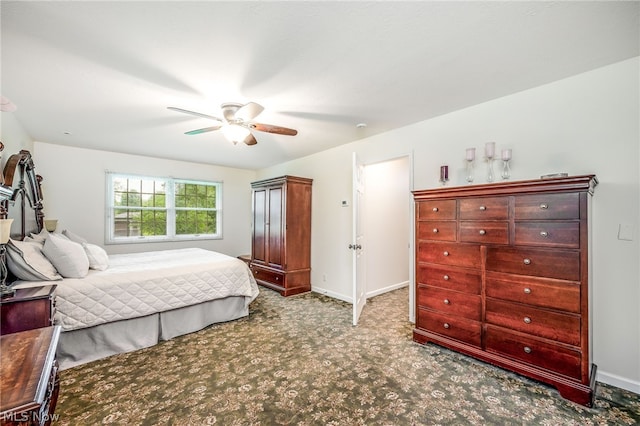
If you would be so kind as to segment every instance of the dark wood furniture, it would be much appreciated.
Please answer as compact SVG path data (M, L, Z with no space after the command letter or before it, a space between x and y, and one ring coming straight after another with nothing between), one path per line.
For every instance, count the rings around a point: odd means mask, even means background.
M55 310L55 291L56 285L45 285L41 286L21 289L17 289L14 295L0 299L0 335L3 335L36 328L47 327L53 325Z
M591 407L594 391L596 366L591 364L589 304L589 203L598 180L592 175L414 191L416 216L416 324L412 337L419 343L435 343L554 386L564 398Z
M311 201L312 179L290 176L283 176L252 183L252 209L253 215L252 238L252 250L250 267L257 282L262 285L275 290L286 296L311 291L310 272L311 219Z
M0 423L4 425L47 425L51 423L57 401L59 389L58 367L55 357L60 330L59 326L36 329L0 336L0 351L2 355L2 363L0 363Z

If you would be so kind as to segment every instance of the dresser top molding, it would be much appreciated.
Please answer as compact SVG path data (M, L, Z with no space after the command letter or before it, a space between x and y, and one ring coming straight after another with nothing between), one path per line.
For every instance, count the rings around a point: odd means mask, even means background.
M515 181L510 181L495 183L462 186L442 187L431 189L412 191L415 200L424 200L432 198L457 197L491 195L504 195L534 193L551 193L556 192L579 191L593 193L598 181L595 175L587 175L542 179Z

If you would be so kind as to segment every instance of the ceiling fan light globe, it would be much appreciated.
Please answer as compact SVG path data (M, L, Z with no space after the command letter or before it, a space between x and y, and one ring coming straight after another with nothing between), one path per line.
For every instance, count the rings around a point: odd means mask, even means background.
M235 124L230 124L222 126L222 131L226 139L236 144L239 141L243 141L251 132L247 129Z

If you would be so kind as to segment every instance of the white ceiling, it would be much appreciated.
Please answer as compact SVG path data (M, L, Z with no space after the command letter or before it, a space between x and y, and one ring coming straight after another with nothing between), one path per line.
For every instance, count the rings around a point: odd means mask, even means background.
M154 1L126 2L33 2L1 0L1 93L17 105L16 117L35 141L254 169L277 164L639 55L640 2L629 2L415 2L339 2L317 1L285 2L158 2ZM259 143L253 147L228 143L219 131L189 137L183 132L215 124L211 121L166 110L167 105L219 116L222 102L258 102L266 108L256 121L298 129L297 137L254 132ZM369 124L365 129L355 128L360 121Z

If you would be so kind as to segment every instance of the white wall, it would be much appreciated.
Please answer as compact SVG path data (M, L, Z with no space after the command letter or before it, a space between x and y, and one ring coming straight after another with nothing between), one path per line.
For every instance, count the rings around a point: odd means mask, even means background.
M640 139L639 120L640 114L639 59L629 60L369 138L314 155L259 171L259 178L290 174L313 178L312 271L312 288L348 300L351 290L351 253L347 248L351 235L351 210L340 207L340 199L351 200L351 153L355 151L365 164L398 157L414 151L413 178L415 190L438 187L439 166L449 164L451 185L464 185L464 148L475 147L482 153L485 142L495 141L498 149L513 148L512 180L531 179L551 172L567 172L573 175L596 173L599 181L593 201L593 275L595 288L590 296L593 301L594 362L598 365L598 380L640 393L640 249L638 231L640 212ZM629 224L634 230L633 242L617 239L619 224ZM476 183L484 183L484 163L476 166ZM322 273L328 276L326 283L321 281Z
M164 176L189 179L223 181L223 240L204 240L196 242L119 244L105 246L108 253L148 251L194 246L213 250L235 256L251 252L251 183L256 175L255 171L145 157L56 145L36 141L32 153L36 170L44 179L42 183L45 217L59 219L58 230L69 229L93 243L104 246L105 229L106 190L105 171L109 171L154 176Z
M4 150L2 153L2 160L0 165L3 169L7 158L23 149L29 150L33 150L33 139L26 132L20 123L11 112L0 112L0 139L4 145Z
M368 298L407 285L409 281L410 243L410 211L412 204L412 198L410 192L409 157L404 157L365 166L363 176L365 190L362 202L363 214L363 225L366 247L364 247L366 274L365 290Z

